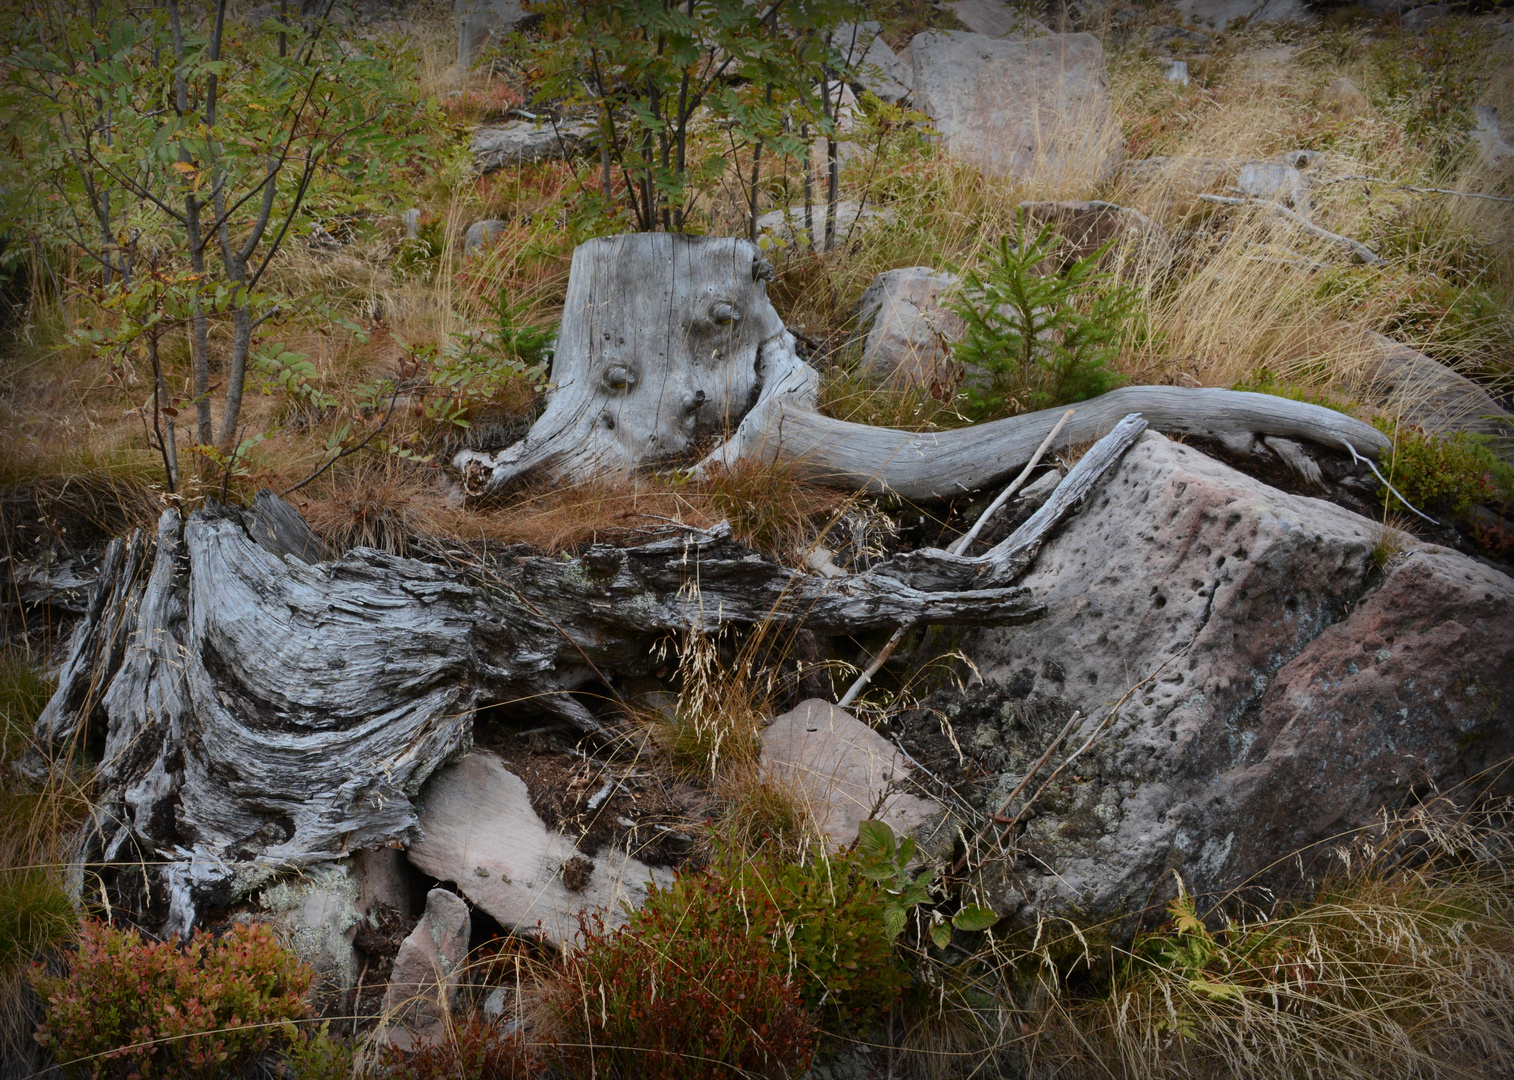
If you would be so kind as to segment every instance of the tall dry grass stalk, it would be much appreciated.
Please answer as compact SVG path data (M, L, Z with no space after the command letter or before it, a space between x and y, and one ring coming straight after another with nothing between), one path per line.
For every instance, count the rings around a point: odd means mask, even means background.
M77 929L79 892L85 883L73 861L73 842L88 813L90 782L87 769L71 763L81 755L77 747L69 747L42 784L30 782L14 768L32 744L32 727L53 689L33 659L10 651L0 658L0 723L5 735L0 755L0 1077L25 1076L42 1064L33 1036L40 1004L26 984L32 963L54 961L58 950L71 941Z

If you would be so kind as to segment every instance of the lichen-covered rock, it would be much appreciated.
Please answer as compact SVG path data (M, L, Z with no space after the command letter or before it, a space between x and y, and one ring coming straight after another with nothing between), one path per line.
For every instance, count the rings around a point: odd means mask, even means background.
M576 935L576 914L585 908L603 916L610 927L624 923L626 903L636 908L645 899L648 881L671 884L671 871L651 868L621 851L601 850L587 873L572 840L546 826L531 805L527 785L492 754L476 750L437 772L422 793L419 811L423 839L411 845L407 856L417 867L438 880L453 882L468 899L506 926L539 933L552 942L570 941ZM564 881L565 867L573 885Z
M1514 753L1514 579L1445 549L1418 546L1379 569L1381 527L1331 503L1282 493L1182 445L1148 432L1064 532L1049 542L1025 582L1051 611L1042 623L974 632L963 645L989 684L1082 710L1084 718L1051 767L1113 717L1086 752L1020 821L1016 858L990 863L985 878L997 908L1029 922L1053 914L1133 928L1136 917L1174 895L1177 872L1191 891L1213 894L1255 879L1277 883L1294 871L1289 855L1364 826L1417 791L1449 788ZM1047 722L1003 730L999 738L1025 744L983 803L994 811L1059 729L1062 713Z
M357 973L353 943L360 917L358 907L360 889L343 864L317 868L299 878L276 882L261 893L262 905L271 913L274 926L289 948L312 968L316 976L314 990L324 1000L343 995L355 985Z
M1112 110L1103 46L1093 34L1063 34L1031 39L1007 39L957 31L932 31L916 35L911 44L914 104L930 117L944 148L990 176L1006 176L1049 183L1085 183L1090 187L1111 177L1123 159L1123 140Z
M502 168L556 158L565 158L571 155L582 141L596 131L595 124L587 120L564 120L556 122L521 120L476 128L469 147L477 170L485 173Z

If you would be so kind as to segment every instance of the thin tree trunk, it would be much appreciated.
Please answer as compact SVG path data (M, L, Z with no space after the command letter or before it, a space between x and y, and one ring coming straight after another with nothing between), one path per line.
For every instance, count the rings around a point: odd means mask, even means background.
M154 430L159 440L159 448L163 457L168 490L171 495L178 491L178 475L175 420L160 359L158 332L151 332L148 336L149 357L154 376Z

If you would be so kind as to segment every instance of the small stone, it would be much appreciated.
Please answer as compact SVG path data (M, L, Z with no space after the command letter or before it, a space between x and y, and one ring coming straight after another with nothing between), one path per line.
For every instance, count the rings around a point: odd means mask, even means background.
M583 892L588 886L595 868L595 862L582 856L575 856L563 863L561 869L562 881L565 887L571 891L577 893Z
M383 1007L384 1015L393 1017L426 1042L434 1038L455 996L468 955L471 919L467 904L454 893L438 888L429 891L424 913L414 929L401 945L395 959Z
M856 840L860 823L875 816L890 825L899 836L911 833L941 809L934 801L896 790L900 781L908 779L909 769L897 748L846 711L820 699L810 699L777 718L762 732L762 772L766 778L787 785L804 801L815 824L828 836L833 851Z
M1164 80L1183 86L1189 86L1189 74L1187 60L1165 60L1164 65Z
M507 223L499 219L487 219L471 224L465 234L463 249L464 258L481 254L495 242L503 234Z

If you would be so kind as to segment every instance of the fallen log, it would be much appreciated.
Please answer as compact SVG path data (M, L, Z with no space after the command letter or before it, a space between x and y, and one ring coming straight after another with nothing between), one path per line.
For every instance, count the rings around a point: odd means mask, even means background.
M454 459L470 494L497 493L521 479L582 479L680 463L709 439L720 440L697 469L755 459L791 462L819 483L889 493L915 500L940 499L997 484L1022 467L1062 414L1054 409L950 431L913 433L837 420L817 412L818 373L803 361L765 293L770 270L755 245L740 239L638 233L591 240L575 251L546 410L522 441L493 455L466 450ZM1214 437L1242 433L1312 441L1340 451L1343 438L1373 457L1388 449L1388 440L1371 426L1327 408L1268 395L1166 386L1137 386L1079 403L1077 416L1054 441L1054 449L1096 440L1128 413L1139 412L1157 430Z
M763 623L836 634L915 623L1000 624L1038 618L1044 611L1022 587L921 590L882 570L836 579L789 570L730 539L729 529L693 530L627 550L596 544L578 558L468 556L444 565L361 548L333 561L306 561L321 548L289 505L264 492L247 512L213 505L182 520L170 510L151 539L140 532L111 546L87 612L75 631L57 690L36 726L38 771L96 724L105 727L98 806L88 857L95 861L166 859L171 929L187 929L202 903L245 892L273 872L383 844L416 840L414 797L435 768L470 744L474 710L496 703L552 714L590 730L598 721L570 691L651 673L660 663L652 648L668 635Z

